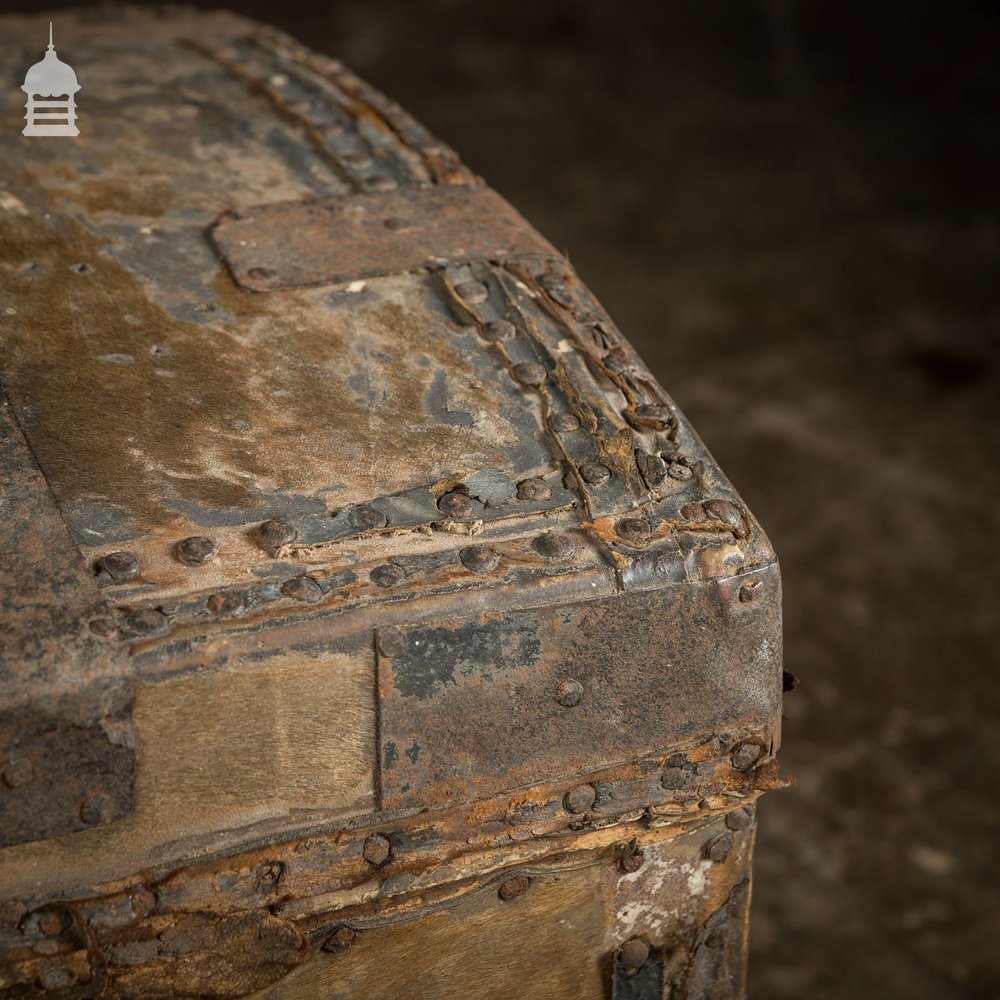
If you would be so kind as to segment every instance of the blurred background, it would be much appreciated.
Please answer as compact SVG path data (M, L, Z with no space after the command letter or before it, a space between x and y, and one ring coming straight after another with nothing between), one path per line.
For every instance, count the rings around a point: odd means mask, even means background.
M692 421L769 533L781 559L786 593L786 665L802 682L786 701L784 768L799 784L762 801L751 934L750 995L756 1000L940 1000L1000 997L1000 723L998 517L1000 356L1000 182L1000 5L967 3L759 0L520 0L341 0L230 3L341 59L416 114L566 253Z

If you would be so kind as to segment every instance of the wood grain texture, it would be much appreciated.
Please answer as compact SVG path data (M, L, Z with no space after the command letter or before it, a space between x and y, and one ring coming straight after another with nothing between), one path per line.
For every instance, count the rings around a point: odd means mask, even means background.
M270 988L253 994L251 1000L442 1000L461 997L466 1000L604 1000L606 989L602 960L609 902L607 883L600 866L533 880L524 894L504 903L494 888L452 908L415 922L360 935L355 943L341 952L321 953Z
M136 683L134 714L137 737L137 772L134 813L119 822L55 840L22 845L0 852L0 896L7 898L42 890L71 895L74 886L105 883L157 865L172 864L203 849L221 850L246 840L250 831L273 833L292 824L347 816L372 809L375 756L374 664L372 650L363 644L349 652L320 647L280 652L263 659L236 661L221 670Z

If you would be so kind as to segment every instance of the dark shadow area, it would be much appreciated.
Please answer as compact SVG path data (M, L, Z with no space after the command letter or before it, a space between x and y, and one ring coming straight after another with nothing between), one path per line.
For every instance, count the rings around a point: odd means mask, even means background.
M761 1000L946 1000L1000 995L997 775L1000 771L997 569L1000 365L1000 222L996 213L1000 162L1000 6L965 3L755 0L610 3L606 0L497 4L460 0L339 0L329 3L233 4L339 58L413 112L513 203L570 259L690 418L767 530L782 560L786 605L786 667L802 679L786 702L784 768L799 784L762 800L752 921L750 995Z

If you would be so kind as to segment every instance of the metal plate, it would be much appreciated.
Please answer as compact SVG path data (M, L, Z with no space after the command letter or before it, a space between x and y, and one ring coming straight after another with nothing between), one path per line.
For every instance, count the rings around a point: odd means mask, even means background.
M454 185L443 187L423 187L319 201L275 203L224 215L212 230L214 240L235 280L247 290L262 292L333 283L474 260L496 261L518 256L559 258L556 250L536 232L508 202L487 187Z
M717 582L692 583L575 606L505 614L485 614L475 621L457 621L378 631L382 807L388 809L420 807L471 799L633 759L695 737L742 728L758 728L764 744L776 739L781 690L780 587L776 565L754 573ZM740 600L741 585L758 580L752 605Z
M0 847L85 828L119 817L131 808L133 761L131 725L131 690L126 649L113 646L90 631L89 623L106 612L106 606L65 525L6 402L0 396L0 607L4 611L0 629Z

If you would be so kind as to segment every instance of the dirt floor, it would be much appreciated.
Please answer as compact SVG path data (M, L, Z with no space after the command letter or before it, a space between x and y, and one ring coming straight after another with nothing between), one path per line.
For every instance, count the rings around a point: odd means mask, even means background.
M766 528L782 560L786 598L786 659L802 684L787 700L783 763L799 784L762 801L752 925L750 995L758 1000L940 1000L1000 997L1000 882L998 878L1000 737L997 573L1000 223L996 212L1000 155L997 5L775 0L487 3L470 0L339 0L330 3L234 4L339 57L417 114L563 249L689 416Z

